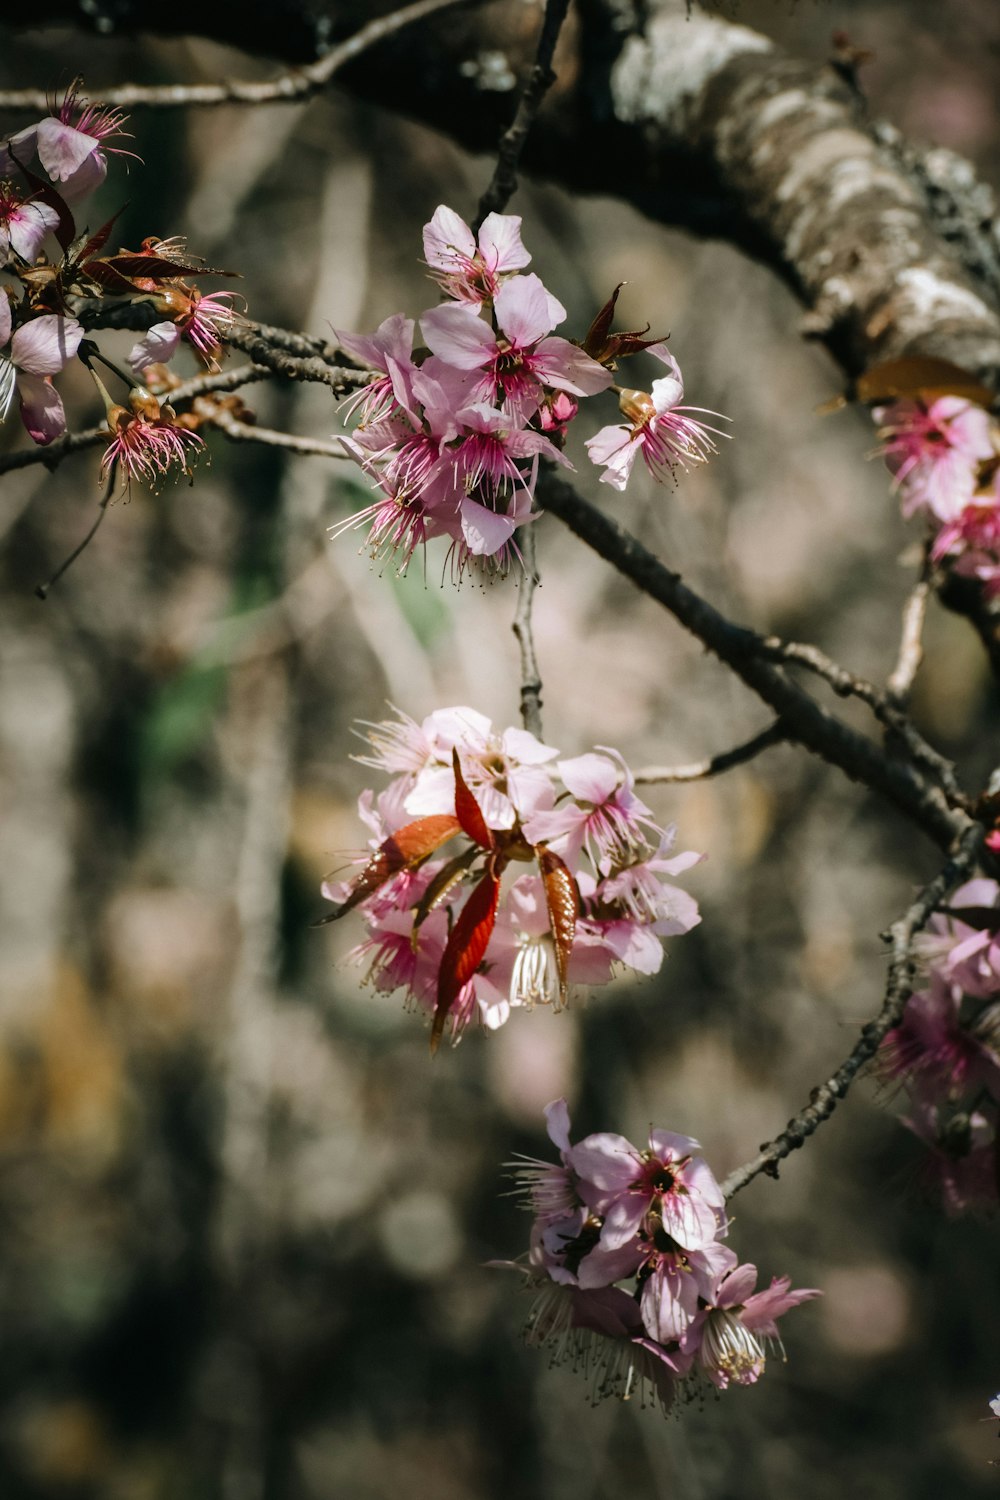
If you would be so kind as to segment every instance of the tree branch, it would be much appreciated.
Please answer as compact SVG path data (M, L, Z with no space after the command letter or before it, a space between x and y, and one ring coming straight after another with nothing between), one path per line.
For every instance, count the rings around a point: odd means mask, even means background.
M273 80L253 81L233 79L214 84L124 85L100 91L101 102L121 108L215 106L225 104L259 105L305 100L324 89L337 72L368 49L408 26L446 8L478 4L483 0L416 0L411 4L371 21L319 59L305 67L283 73ZM32 111L46 115L50 112L50 100L44 91L36 89L0 90L0 109ZM197 23L189 29L198 31Z
M545 471L537 483L536 498L541 506L558 516L572 531L670 613L728 666L777 713L789 737L883 796L947 850L970 825L965 814L952 808L942 789L911 764L887 756L884 751L815 702L781 669L766 659L767 641L755 632L730 622L630 535L573 491L565 481Z
M538 738L542 738L541 699L542 685L533 636L531 615L534 591L539 581L537 573L535 529L532 524L523 529L521 547L523 570L519 584L518 601L512 628L519 645L521 670L520 707L524 728Z
M635 772L633 778L635 784L656 784L689 782L710 778L751 760L771 746L788 741L790 737L780 719L749 740L733 748L702 761L673 767L648 767Z
M877 1017L865 1025L851 1053L827 1081L812 1091L809 1104L790 1120L784 1130L774 1140L761 1146L758 1156L731 1172L721 1185L727 1200L762 1172L777 1178L779 1162L800 1147L833 1112L867 1062L871 1060L887 1033L898 1024L911 993L915 966L911 941L949 894L973 869L982 843L983 830L974 826L966 830L956 854L923 890L908 910L890 929L892 954L883 1004Z

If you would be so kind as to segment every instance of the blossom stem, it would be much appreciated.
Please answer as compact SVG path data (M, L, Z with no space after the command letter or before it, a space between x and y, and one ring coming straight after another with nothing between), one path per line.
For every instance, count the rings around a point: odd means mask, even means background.
M535 533L533 524L524 528L520 547L523 564L523 570L519 586L518 601L512 628L520 647L521 675L520 699L522 720L525 730L542 739L541 697L542 685L535 648L532 625L532 610L534 590L540 581L537 571Z
M34 593L40 600L45 601L52 588L89 545L103 522L114 487L117 463L112 462L109 469L105 491L100 503L97 517L81 541L71 552L46 582L36 586Z

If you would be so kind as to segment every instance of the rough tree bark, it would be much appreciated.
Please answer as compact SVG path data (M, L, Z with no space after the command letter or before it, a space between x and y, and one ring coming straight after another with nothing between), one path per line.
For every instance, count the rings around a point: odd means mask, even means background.
M849 375L881 360L917 353L948 358L994 388L1000 383L1000 282L992 196L951 153L916 153L866 121L856 90L836 67L801 64L746 26L687 11L683 0L580 0L557 55L558 81L544 107L544 126L531 134L524 160L528 170L579 191L607 193L633 204L658 221L725 237L767 261L791 284L808 309L802 331L825 341ZM341 86L439 127L473 148L491 149L510 112L510 91L529 63L540 13L534 5L462 5L375 48L339 77ZM70 21L106 32L138 30L213 36L283 61L305 62L371 18L371 6L358 0L283 0L277 25L274 4L175 5L154 15L134 0L53 0L45 22Z

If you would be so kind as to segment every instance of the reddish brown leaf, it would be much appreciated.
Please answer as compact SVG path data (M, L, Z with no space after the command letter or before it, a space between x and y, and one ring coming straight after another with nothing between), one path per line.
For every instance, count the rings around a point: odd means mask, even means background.
M613 319L616 306L623 283L619 283L593 320L581 345L582 349L593 358L599 359L605 348Z
M500 877L491 866L471 893L452 930L442 957L439 973L437 1003L433 1020L430 1044L432 1054L437 1050L451 1006L464 986L476 972L482 960L494 928L500 891Z
M176 279L183 277L210 275L231 277L239 274L217 268L209 267L181 258L175 259L150 253L122 251L106 259L121 274L131 277L144 277L153 280Z
M78 274L82 273L103 288L116 295L135 295L137 290L134 282L116 271L106 260L92 259L80 267Z
M384 841L355 880L349 895L341 904L314 924L320 926L338 919L372 894L394 875L405 869L414 869L461 829L458 820L450 815L431 815L411 822Z
M1000 909L993 907L980 907L976 906L958 907L943 906L935 909L942 915L958 920L974 929L985 930L995 933L1000 932Z
M560 1000L565 1001L569 961L574 941L579 904L575 881L566 864L552 851L544 847L538 849L538 860L544 888L555 952L560 986Z
M455 796L455 813L463 831L483 849L492 850L496 843L493 833L486 824L480 806L466 783L461 769L458 750L453 748L453 765L456 785Z
M470 846L447 863L432 879L414 910L414 930L418 928L432 911L436 909L468 870L475 859L479 857L481 851L476 846Z
M913 356L880 362L859 376L854 387L857 399L866 403L881 403L902 399L919 399L929 402L946 395L956 396L990 409L994 398L993 393L967 371L949 361L932 357Z
M119 209L103 226L86 240L80 249L73 257L76 262L83 263L102 250L108 239L113 226L123 210Z

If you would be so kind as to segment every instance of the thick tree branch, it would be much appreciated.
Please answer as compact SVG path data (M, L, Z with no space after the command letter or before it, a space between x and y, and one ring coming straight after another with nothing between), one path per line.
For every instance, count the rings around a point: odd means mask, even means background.
M525 168L581 191L612 193L658 220L724 236L761 256L787 279L809 308L809 332L823 339L851 375L879 360L917 352L949 358L994 387L1000 374L1000 325L987 255L930 212L928 193L896 146L882 143L858 112L857 97L835 70L798 63L765 38L741 26L694 11L688 19L684 0L582 0L574 24L565 29L556 61L559 77L546 102L545 129L532 134L522 155ZM480 88L473 60L489 53L501 56L513 77L529 69L535 49L537 7L494 3L473 14L460 9L385 40L350 64L339 78L346 88L456 134L467 147L490 150L510 117L506 93ZM117 0L118 29L211 35L275 55L301 55L302 29L288 36L263 24L261 0L220 8L180 3L152 14L136 0ZM316 46L326 49L372 22L367 0L327 0ZM87 20L82 0L52 0L45 21Z

